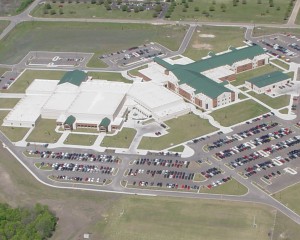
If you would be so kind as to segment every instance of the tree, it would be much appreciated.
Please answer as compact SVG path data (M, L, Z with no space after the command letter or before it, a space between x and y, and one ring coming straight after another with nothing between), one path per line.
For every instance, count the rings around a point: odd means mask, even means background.
M199 7L194 7L194 11L197 12L199 12Z
M121 5L122 4L122 0L117 0L117 5Z
M63 9L61 7L59 10L59 14L61 15L64 14Z
M127 12L127 7L128 9L127 5L122 5L121 10L125 12L126 10Z
M257 4L262 4L262 0L257 0Z
M247 0L242 0L242 4L247 4Z
M155 11L157 12L161 12L162 10L162 6L159 4L155 6Z
M281 9L279 5L276 9L277 11L281 11L279 10Z
M214 5L216 5L216 0L213 0L212 3Z
M101 6L104 2L104 0L98 0L98 2Z
M50 12L51 15L55 15L56 13L56 12L53 8Z
M184 7L182 10L182 12L187 12L187 9Z
M137 6L135 7L134 8L134 12L137 13L139 12L139 7Z
M209 8L209 11L215 11L215 8L212 4Z
M237 0L233 0L233 5L234 7L237 6L238 1Z
M96 0L91 0L91 4L96 4Z
M222 12L225 12L226 10L226 4L222 3L220 7Z
M189 7L188 3L185 3L184 6L185 8L189 8Z
M157 18L158 16L157 12L154 12L152 16L154 17L152 18Z

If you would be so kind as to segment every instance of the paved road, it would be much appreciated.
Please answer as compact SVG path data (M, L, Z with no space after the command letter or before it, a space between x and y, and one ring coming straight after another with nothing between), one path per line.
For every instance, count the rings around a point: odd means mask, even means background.
M101 187L92 185L79 185L76 187L59 182L54 182L48 179L46 175L36 169L32 163L21 153L24 149L15 147L1 132L0 135L0 139L10 150L25 168L42 183L52 187L63 188L76 188L85 190L98 191L115 192L127 194L141 194L153 196L161 195L160 196L184 197L204 199L210 199L234 201L255 202L265 204L275 208L293 220L298 224L300 224L300 216L279 202L274 199L266 193L256 187L250 182L244 179L236 173L236 171L226 169L222 162L212 159L212 164L225 170L231 174L235 179L247 187L249 191L246 195L240 196L221 195L198 193L174 192L123 188L119 182L126 167L125 162L120 166L120 170L114 181L110 185ZM133 23L178 24L191 25L178 51L172 54L178 54L183 52L186 48L197 25L231 26L237 26L246 27L251 29L253 24L245 23L225 23L221 22L217 23L178 21L170 21L161 19L155 20L133 20L99 19L57 19L37 18L29 16L30 11L43 0L37 0L25 11L17 16L7 17L1 17L0 19L10 20L11 22L9 26L4 30L0 36L0 39L4 38L18 23L26 21L38 21L85 22L104 22ZM293 24L294 20L293 19L297 14L295 9L288 24L260 24L260 26L287 28L298 28L300 27ZM123 155L121 156L124 160L128 160L134 157L134 155ZM297 8L299 8L299 0L296 3ZM98 69L89 69L95 71L102 71ZM246 34L250 34L252 33L247 31Z

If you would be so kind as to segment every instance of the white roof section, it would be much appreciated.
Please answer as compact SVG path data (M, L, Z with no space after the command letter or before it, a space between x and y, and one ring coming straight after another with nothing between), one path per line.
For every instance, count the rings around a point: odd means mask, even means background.
M37 119L40 115L42 106L43 106L48 99L50 95L28 95L21 100L7 116L4 120L4 124L2 125L6 125L6 121L10 122L14 121L18 122L19 121L28 122L34 124Z
M43 107L43 110L55 110L62 111L67 110L72 103L75 99L77 97L77 93L69 93L57 92L50 96L50 97Z
M189 64L194 62L193 60L187 57L182 56L178 56L178 57L182 57L174 60L171 58L164 58L163 60L173 65L176 64L184 65Z
M51 94L56 88L59 81L57 80L47 80L37 79L33 81L26 90L26 94Z
M175 76L171 71L169 71L169 75L166 75L165 72L165 68L154 62L148 64L148 68L140 70L139 72L141 73L152 80L154 82L160 85L161 85L167 82L168 81L175 82L173 81L178 82L178 80Z
M74 115L76 118L76 114L85 114L90 115L88 114L99 115L97 114L104 115L113 115L118 107L125 96L125 94L111 93L103 92L99 93L93 92L81 92L72 104L68 110L68 114L66 115Z
M79 87L75 85L68 82L65 83L57 85L56 90L55 88L55 92L59 92L66 93L75 92L73 93L78 92L79 92Z
M138 82L133 84L128 94L136 101L142 105L150 110L155 110L153 109L159 108L166 105L180 101L183 101L181 97L170 91L164 87L159 86L154 83L150 82Z
M80 90L83 92L103 92L114 93L125 94L130 88L132 84L128 83L117 82L102 80L90 80L92 81L83 82L80 87Z
M252 60L248 59L245 59L234 63L233 66L237 67L242 66L247 64L252 63Z
M233 75L236 73L232 70L231 70L229 65L225 65L227 66L223 66L212 69L210 69L201 73L202 74L209 78L214 80L215 81L219 83L221 78L232 75Z

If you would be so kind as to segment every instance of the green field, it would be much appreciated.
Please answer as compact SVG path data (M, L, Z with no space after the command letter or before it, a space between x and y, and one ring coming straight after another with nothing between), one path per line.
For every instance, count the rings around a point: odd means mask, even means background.
M215 187L214 187L211 189L205 188L207 187L201 188L200 193L204 193L219 194L238 195L243 195L247 193L248 191L248 189L244 186L234 179L231 179L231 180L219 186Z
M284 108L278 111L283 114L288 114L289 110L288 108Z
M216 53L227 50L231 46L238 47L246 44L243 43L244 37L244 30L240 28L234 27L221 27L205 26L197 27L187 48L183 55L184 55L194 60L198 60L206 56L211 51ZM226 36L226 38L223 37Z
M279 66L280 66L285 69L288 70L289 70L289 64L286 63L278 59L275 59L270 61L273 62L273 63L278 65Z
M242 100L248 98L247 96L241 93L239 93L238 96L238 98Z
M232 85L237 86L241 85L245 83L245 81L258 76L263 75L267 73L279 70L281 70L272 65L268 64L261 67L256 68L252 70L250 70L240 73L236 75L236 80L231 82Z
M54 143L58 141L61 135L60 133L55 132L56 124L56 120L44 119L39 119L33 130L26 140L28 142L33 142L50 143Z
M136 12L129 12L116 9L108 11L105 7L104 4L100 5L96 4L91 4L90 1L85 3L81 2L82 3L74 3L77 1L73 0L73 3L70 3L66 0L62 7L58 7L62 4L57 1L57 3L52 3L52 1L47 1L50 3L51 9L45 12L44 5L40 5L32 11L32 15L37 17L58 18L97 18L120 19L153 19L154 10L148 10ZM51 11L54 10L55 14L51 15Z
M0 108L13 108L20 100L19 98L0 98Z
M102 53L109 53L155 41L172 50L178 49L186 32L187 26L165 25L135 24L105 23L69 22L42 22L32 21L19 24L9 33L5 39L0 42L0 63L13 64L18 62L30 51L46 51L81 52L96 53L92 58L93 64L89 64L90 68L93 65L98 66L102 61L95 61Z
M286 106L289 105L290 99L290 95L285 95L274 98L267 96L269 95L263 94L258 94L254 92L248 92L248 94L252 96L266 104L271 107L275 109L278 109Z
M136 134L136 130L131 128L123 128L122 130L115 135L113 136L105 136L100 145L100 146L104 147L121 148L129 148L133 139L134 138Z
M93 135L77 134L69 134L65 141L64 140L64 144L75 145L89 146L93 145L93 144L97 138L97 135Z
M298 214L300 214L300 207L299 203L300 195L300 184L298 183L279 192L275 194L273 194L273 198L274 197L285 205L287 206Z
M179 145L179 146L169 149L168 151L177 152L183 152L185 148L183 145Z
M214 1L200 0L188 1L182 0L177 2L176 6L171 16L171 20L190 20L194 21L196 20L203 21L232 22L239 22L260 23L285 23L284 18L288 7L287 0L274 0L274 6L270 8L269 1L265 0L261 0L262 4L258 4L256 0L247 0L245 1L240 0L237 4L237 6L233 6L233 0L220 0ZM195 7L198 7L198 11L195 11ZM221 8L222 4L226 7ZM246 4L243 4L244 1Z
M1 20L0 23L0 35L4 29L9 25L9 21L7 21ZM0 11L0 16L1 14L1 9Z
M42 70L25 70L15 81L10 87L9 89L5 90L1 90L1 92L16 93L24 93L25 91L32 82L36 79L58 80L60 80L62 76L67 72L63 71Z
M8 111L0 111L0 130L10 141L15 142L22 140L26 134L29 130L29 128L17 127L8 127L2 126L3 120L7 115L10 112Z
M95 79L97 79L111 81L115 81L127 83L132 83L132 81L125 78L120 74L122 73L108 72L88 72L88 76L92 76Z
M253 100L247 100L242 102L231 105L214 111L210 114L213 118L223 126L227 127L247 120L263 114L270 111L268 109L257 103Z
M0 170L2 178L0 185L0 202L7 202L13 206L32 206L38 202L49 205L50 210L54 211L59 219L57 227L51 240L70 239L82 239L82 234L88 232L95 239L153 240L157 239L174 240L188 239L193 240L231 240L235 239L250 240L256 239L263 240L269 240L268 233L273 226L275 214L273 209L265 205L235 202L194 199L153 197L132 196L84 191L51 188L36 181L6 150L0 147ZM299 226L279 212L276 216L275 229L272 240L283 240L280 236L284 235L288 239L297 239L300 234ZM253 228L254 216L257 227Z
M203 119L196 115L192 114L186 114L186 115L166 121L165 124L171 128L167 130L168 134L158 137L143 137L139 145L138 149L161 150L167 148L192 139L196 137L210 133L217 130L216 128L209 124L208 120Z

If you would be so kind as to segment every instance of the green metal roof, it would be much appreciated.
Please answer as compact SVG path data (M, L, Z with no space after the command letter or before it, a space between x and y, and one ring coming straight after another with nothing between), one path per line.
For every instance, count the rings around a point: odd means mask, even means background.
M72 85L80 86L81 83L86 80L87 76L88 75L84 72L80 70L75 70L65 73L64 75L61 79L58 84L69 83L74 84Z
M231 65L236 62L246 59L252 59L256 56L264 53L264 51L258 44L253 46L247 47L241 49L237 49L230 47L231 51L220 55L211 54L211 57L194 62L186 65L182 65L176 64L172 65L157 57L153 60L167 69L173 72L173 73L178 79L180 81L179 84L185 83L196 89L196 94L200 92L212 98L216 98L221 94L225 92L233 92L224 86L228 82L218 83L200 73L207 70L226 65Z
M64 124L68 124L70 126L74 124L76 120L76 118L72 115L68 116L68 117L64 123Z
M258 87L264 87L281 81L286 80L290 78L290 76L279 71L273 71L275 72L268 73L251 79L247 81Z
M109 118L105 117L106 118L103 118L100 124L100 126L108 127L111 121Z

